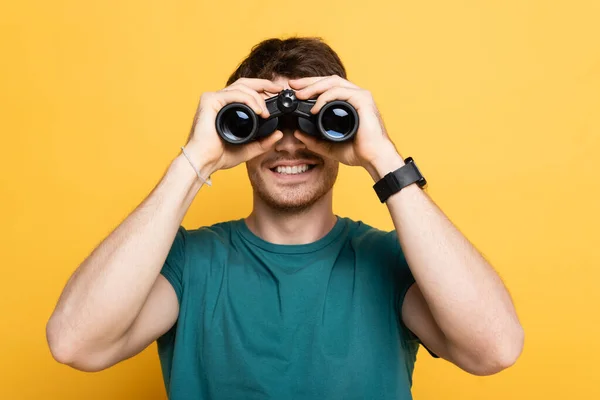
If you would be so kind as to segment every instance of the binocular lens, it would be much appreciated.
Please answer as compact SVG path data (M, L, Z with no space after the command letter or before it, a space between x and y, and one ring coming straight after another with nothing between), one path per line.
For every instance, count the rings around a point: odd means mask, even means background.
M230 108L224 112L220 121L221 123L220 129L227 138L235 142L244 140L245 139L252 134L254 127L254 121L251 115L247 111L240 108Z
M322 125L327 135L333 139L342 139L349 134L350 134L354 127L356 122L353 113L347 108L338 104L333 106L332 106L323 111L322 120Z

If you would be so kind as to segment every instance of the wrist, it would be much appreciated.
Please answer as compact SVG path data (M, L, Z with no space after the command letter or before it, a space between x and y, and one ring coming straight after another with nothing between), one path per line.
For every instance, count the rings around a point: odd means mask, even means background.
M185 155L181 149L177 156L172 162L170 166L170 171L176 176L178 180L182 180L189 187L197 191L204 183L199 177L196 171L196 167L201 175L206 181L217 169L213 163L207 162L205 158L200 154L199 154L195 145L191 145L189 142L184 146L186 154Z
M203 184L203 183L198 177L196 173L188 161L180 150L180 154L172 161L168 170L168 176L182 183L186 187L190 190L195 192L199 190Z
M190 140L184 147L185 153L184 155L182 150L178 157L184 158L190 169L194 172L195 167L199 170L200 174L204 179L208 179L210 175L211 175L219 169L217 165L217 160L212 160L206 153L206 148L196 141ZM187 153L189 160L185 156ZM198 178L197 173L196 176Z
M406 164L405 163L401 155L394 150L393 151L384 152L378 157L372 161L367 164L366 168L369 173L374 181L376 182L383 178L387 174L396 170Z

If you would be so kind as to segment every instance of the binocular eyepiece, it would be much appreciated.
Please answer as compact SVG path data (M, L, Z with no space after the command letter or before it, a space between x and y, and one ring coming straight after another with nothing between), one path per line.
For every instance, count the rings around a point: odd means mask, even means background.
M337 100L325 104L316 115L309 112L317 100L301 100L297 99L293 90L287 89L265 101L270 115L267 119L260 118L250 107L242 103L230 103L221 109L216 118L216 130L220 137L227 142L233 144L242 144L268 136L278 129L282 130L291 120L304 133L327 140L335 142L341 142L349 140L354 137L358 129L359 118L356 109L346 101Z

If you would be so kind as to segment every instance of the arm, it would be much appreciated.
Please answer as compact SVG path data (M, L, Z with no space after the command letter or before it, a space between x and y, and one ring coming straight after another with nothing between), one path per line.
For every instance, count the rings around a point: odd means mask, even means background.
M47 325L47 338L52 354L58 361L82 370L93 371L105 368L140 351L175 324L178 312L177 298L173 289L165 278L157 279L179 226L201 184L187 160L181 154L173 161L162 179L146 199L91 253L70 278Z
M82 263L70 278L46 327L48 344L54 358L58 361L86 371L101 370L138 353L173 326L178 316L178 300L173 288L165 278L159 275L184 216L201 186L200 180L182 153L175 158L161 180L149 195ZM268 116L265 103L259 92L278 92L283 88L267 80L257 79L241 79L220 92L203 94L195 116L186 151L203 176L207 177L217 170L230 168L268 151L282 136L281 131L261 140L233 148L226 148L218 136L215 127L215 119L219 110L228 103L239 102L247 104L264 117Z
M484 375L495 373L513 364L521 353L523 345L523 331L509 294L500 278L492 267L434 203L415 183L392 195L386 202L398 234L399 241L416 282L407 292L402 308L403 321L433 352L473 374ZM386 156L378 158L368 170L375 180L405 164L401 156L390 148Z
M471 373L482 375L494 373L514 363L520 354L523 344L523 332L510 297L500 278L481 255L418 186L414 183L388 199L387 204L398 234L398 239L417 283L407 292L402 308L403 321L432 351ZM289 81L291 87L297 89L296 98L306 99L319 95L311 112L316 115L326 102L343 99L353 105L358 113L360 122L356 137L349 142L335 143L319 140L298 131L294 134L312 151L326 157L330 157L347 165L364 167L376 181L389 172L399 168L404 163L387 133L371 93L338 76L312 77Z

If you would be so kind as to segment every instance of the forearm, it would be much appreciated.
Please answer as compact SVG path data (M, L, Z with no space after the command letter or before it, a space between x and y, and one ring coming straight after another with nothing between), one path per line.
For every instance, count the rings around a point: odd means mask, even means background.
M501 279L483 257L424 192L414 183L388 199L387 204L405 256L417 283L438 326L446 338L447 344L455 350L471 354L475 357L497 352L520 341L521 330L512 301ZM381 159L370 171L375 180L403 165L402 159L397 155Z
M135 320L156 280L183 218L201 185L188 161L181 154L171 164L161 180L147 197L82 263L69 280L48 323L47 330L50 347L58 351L71 354L92 347L108 346L123 336ZM211 171L203 165L200 169L208 175Z

